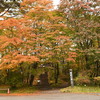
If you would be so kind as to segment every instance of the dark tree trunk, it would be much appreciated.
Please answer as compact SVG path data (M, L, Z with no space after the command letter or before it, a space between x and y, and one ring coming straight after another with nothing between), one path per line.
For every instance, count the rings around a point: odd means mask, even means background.
M34 77L33 73L30 73L29 84L31 87L33 85ZM36 62L31 65L33 66L30 66L30 71L31 69L36 70L38 66L38 63Z
M100 70L99 69L100 65L99 67L99 61L96 61L96 66L97 72L96 73L96 77L99 76Z
M27 84L29 83L29 73L27 73L26 85Z
M34 79L34 75L31 75L30 78L29 85L32 86L33 84Z
M85 55L86 65L86 69L90 69L90 67L88 63L89 63L88 55Z
M58 62L55 66L55 70L54 68L55 74L55 84L58 83L59 73L59 67Z

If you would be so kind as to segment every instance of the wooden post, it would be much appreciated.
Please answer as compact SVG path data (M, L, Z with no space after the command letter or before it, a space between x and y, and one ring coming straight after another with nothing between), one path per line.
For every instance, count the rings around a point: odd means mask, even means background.
M72 69L69 69L70 77L70 78L71 87L75 87L74 86L73 76Z
M7 92L9 95L10 91L10 90L9 87Z

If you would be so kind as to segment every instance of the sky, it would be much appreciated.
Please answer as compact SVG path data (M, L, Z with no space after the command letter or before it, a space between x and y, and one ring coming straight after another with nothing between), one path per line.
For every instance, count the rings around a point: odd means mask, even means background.
M58 5L60 0L53 0L54 5Z

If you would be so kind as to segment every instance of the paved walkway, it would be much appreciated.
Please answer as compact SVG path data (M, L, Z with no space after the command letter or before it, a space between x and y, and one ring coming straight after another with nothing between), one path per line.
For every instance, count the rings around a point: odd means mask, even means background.
M51 91L43 91L39 94L38 95L24 96L0 96L0 100L100 100L100 95L96 94L74 94L70 93L72 94L68 93L61 93L60 91L56 90L51 90L53 91L49 90Z

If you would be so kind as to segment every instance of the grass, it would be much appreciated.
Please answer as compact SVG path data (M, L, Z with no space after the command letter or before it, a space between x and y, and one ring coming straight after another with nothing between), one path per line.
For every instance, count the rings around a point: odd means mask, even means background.
M63 92L70 93L100 93L100 87L98 86L99 87L89 86L75 86L72 88L73 87L68 87L60 90Z
M27 93L34 93L38 91L39 89L33 86L34 87L26 87L15 89L10 89L10 94L18 94L16 93L20 94L24 93L22 94ZM0 90L1 95L3 92L3 94L7 94L7 91L5 90Z
M9 86L5 85L7 86L3 85L0 85L0 89L7 89L11 87ZM7 93L7 90L0 90L0 93Z
M39 90L35 87L22 87L24 88L15 89L10 92L12 93L33 93L38 91Z

